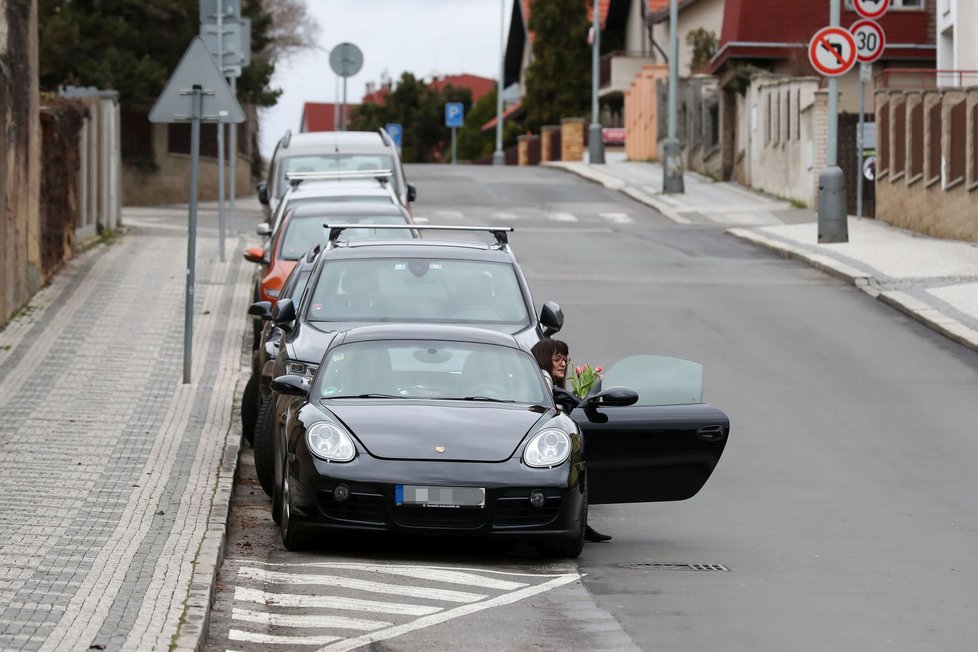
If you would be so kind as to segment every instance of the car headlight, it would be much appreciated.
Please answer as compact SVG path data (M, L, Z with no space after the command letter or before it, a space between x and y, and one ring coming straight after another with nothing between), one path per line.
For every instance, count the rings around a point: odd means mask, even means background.
M304 376L310 378L315 375L319 365L300 362L291 361L286 363L286 373L292 375Z
M319 422L314 424L307 430L306 437L309 450L319 458L332 462L347 462L354 459L356 451L352 438L346 430L332 422Z
M561 430L550 428L541 431L530 440L523 453L523 460L528 466L537 468L552 467L563 463L569 456L571 449L571 441L569 435Z

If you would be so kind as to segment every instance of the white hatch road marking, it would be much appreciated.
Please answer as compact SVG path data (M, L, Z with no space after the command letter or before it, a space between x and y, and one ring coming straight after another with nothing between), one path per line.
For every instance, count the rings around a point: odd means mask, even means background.
M574 215L570 213L564 212L553 212L548 214L548 219L552 221L565 222L577 222L578 218Z
M542 584L529 587L482 602L462 606L437 614L420 618L418 620L354 638L336 642L321 648L320 652L343 652L379 641L389 639L413 631L445 622L449 620L494 607L512 603L542 593L578 580L581 575L574 574L552 579Z
M391 574L454 584L460 584L500 590L514 590L528 586L528 583L496 579L478 573L492 573L498 575L511 575L522 576L522 574L483 570L458 568L407 566L343 562L312 562L301 566L305 568L329 568ZM285 567L292 564L279 564L266 563L262 565Z
M318 608L414 616L428 615L441 611L442 607L356 599L336 596L304 595L270 592L242 587L236 587L234 597L236 601L247 602L264 605L294 608Z
M599 216L605 219L614 223L624 224L627 223L631 223L634 221L627 214L623 213L600 213Z
M314 645L322 652L336 652L356 649L498 606L507 605L580 580L581 575L571 567L549 567L550 573L524 573L462 567L430 566L390 563L334 562L282 563L248 560L239 565L237 577L240 582L262 587L235 586L228 645L236 641L288 649ZM322 594L331 590L317 587L336 587L332 592L365 591L385 594L377 601ZM481 593L440 588L447 584L471 587ZM313 595L301 595L294 592L299 586L312 587ZM398 582L413 581L424 586L406 585ZM408 596L408 601L395 602L397 596ZM338 615L336 611L343 611L359 618ZM387 581L371 581L363 577L373 577Z
M324 645L338 640L342 637L321 635L319 636L287 636L255 633L231 629L229 633L229 640L257 643L267 645L286 645L290 646L303 645Z
M232 612L232 619L277 627L301 627L324 628L351 629L361 631L371 631L394 625L390 622L350 618L341 616L325 615L297 615L272 613L234 608Z
M463 219L464 215L461 211L449 210L440 210L435 213L438 218L442 219L455 220L459 220Z
M510 221L515 221L519 219L518 215L513 213L505 212L495 212L491 214L492 218L501 220Z
M238 572L238 577L267 583L299 585L333 586L370 592L460 603L468 603L486 599L486 595L451 590L383 583L331 575L285 573L247 567L241 567Z

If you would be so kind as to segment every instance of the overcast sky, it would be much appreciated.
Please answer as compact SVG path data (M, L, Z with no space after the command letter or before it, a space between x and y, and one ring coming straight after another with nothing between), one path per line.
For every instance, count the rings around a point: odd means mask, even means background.
M303 104L308 101L331 102L336 100L335 77L329 65L329 51L340 42L354 43L364 53L363 69L347 81L347 100L352 103L359 103L368 81L377 83L385 70L395 82L406 71L423 78L434 71L443 74L467 73L497 79L500 63L500 15L504 4L507 31L513 0L305 0L309 13L320 26L319 50L306 52L278 65L272 84L284 91L275 107L263 111L261 117L261 149L264 156L270 156L276 142L286 129L297 131L300 125Z

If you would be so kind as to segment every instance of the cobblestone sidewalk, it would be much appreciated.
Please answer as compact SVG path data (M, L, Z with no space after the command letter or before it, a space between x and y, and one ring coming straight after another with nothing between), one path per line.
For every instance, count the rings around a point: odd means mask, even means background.
M195 646L202 631L205 611L220 552L240 432L231 415L241 371L241 354L252 267L235 254L220 264L214 234L198 234L192 384L182 385L186 234L177 229L140 226L110 244L100 246L71 261L0 334L0 562L0 648L31 650L145 650ZM229 238L228 252L239 250L242 243Z

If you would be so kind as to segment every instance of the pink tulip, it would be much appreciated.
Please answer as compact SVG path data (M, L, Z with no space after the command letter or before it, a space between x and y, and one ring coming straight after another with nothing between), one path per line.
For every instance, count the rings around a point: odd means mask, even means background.
M601 366L597 366L599 367L596 367L595 371L599 373L603 371L603 369Z

